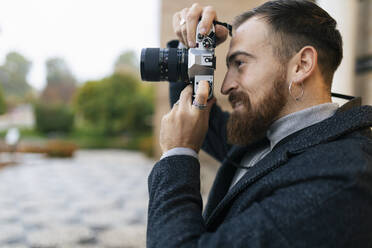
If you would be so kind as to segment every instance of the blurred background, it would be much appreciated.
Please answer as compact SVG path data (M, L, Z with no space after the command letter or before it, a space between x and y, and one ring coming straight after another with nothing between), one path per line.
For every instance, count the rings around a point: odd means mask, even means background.
M147 177L153 165L160 155L158 136L161 117L169 111L167 83L141 83L139 72L139 56L142 47L165 47L168 41L175 38L172 28L172 15L183 8L191 6L195 1L189 0L139 0L130 2L121 0L48 0L1 0L0 5L0 225L0 247L144 247L147 209ZM344 41L344 60L335 75L332 92L361 96L364 104L372 104L372 0L317 0L318 4L325 9L336 19ZM220 21L231 22L235 16L266 1L263 0L240 0L222 1L200 0L200 4L213 6L216 10ZM223 77L226 71L224 61L230 40L217 47L217 71L214 91L220 105L229 110L227 98L219 93ZM205 201L219 164L203 152L201 158L202 195ZM341 104L345 102L333 99Z

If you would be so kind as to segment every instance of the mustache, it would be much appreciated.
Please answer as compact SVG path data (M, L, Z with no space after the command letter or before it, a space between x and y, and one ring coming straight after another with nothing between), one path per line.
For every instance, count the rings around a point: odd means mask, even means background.
M246 93L242 92L233 92L229 94L228 99L233 108L237 102L242 102L245 106L249 106L250 105L250 101L249 97Z

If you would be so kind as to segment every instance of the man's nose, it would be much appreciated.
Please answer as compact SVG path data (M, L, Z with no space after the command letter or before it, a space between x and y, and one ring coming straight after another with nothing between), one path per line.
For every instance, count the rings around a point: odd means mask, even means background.
M225 76L224 80L221 87L221 93L225 95L227 95L233 90L238 88L238 84L234 77L230 74L232 73L227 72Z

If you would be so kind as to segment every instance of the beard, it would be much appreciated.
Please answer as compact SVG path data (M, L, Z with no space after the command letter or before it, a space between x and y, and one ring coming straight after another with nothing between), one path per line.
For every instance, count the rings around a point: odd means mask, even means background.
M265 137L267 131L271 125L278 117L286 102L286 94L285 87L286 83L284 73L278 73L280 74L273 83L273 87L271 87L269 91L265 93L255 106L253 106L247 93L243 92L232 92L229 96L229 101L233 104L240 101L243 105L242 111L234 111L230 116L227 123L227 139L228 143L238 145L249 145L256 142Z

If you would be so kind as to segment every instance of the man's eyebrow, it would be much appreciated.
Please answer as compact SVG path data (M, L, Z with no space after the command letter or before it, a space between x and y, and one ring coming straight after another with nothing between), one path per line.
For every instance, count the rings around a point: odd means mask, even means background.
M255 56L251 54L244 51L236 51L234 52L228 56L226 58L226 63L228 67L229 65L237 56L242 55L252 58L255 58Z

